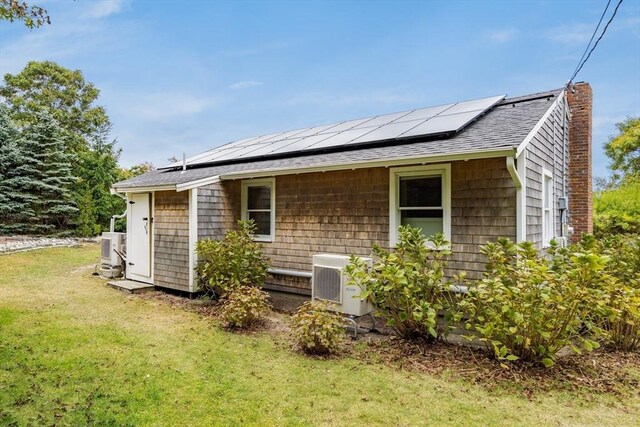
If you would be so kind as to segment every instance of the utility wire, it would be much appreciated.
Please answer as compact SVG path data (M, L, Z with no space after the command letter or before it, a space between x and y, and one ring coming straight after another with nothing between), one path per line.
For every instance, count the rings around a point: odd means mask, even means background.
M605 8L591 37L582 55L574 72L572 79L574 79L573 78L577 72L578 68L582 62L586 55L599 29L609 7L612 0L608 0L608 1Z
M583 53L583 61L582 57L575 71L569 81L568 84L572 82L588 60L600 41L603 37L612 21L616 15L619 8L623 1L624 0L619 0L614 10L612 15L609 19L602 31L602 32L585 57ZM602 17L601 17L600 21L597 26L591 39L592 41L595 34L596 34L602 20ZM609 6L610 1L609 1L602 16L605 14ZM588 49L591 43L592 42L590 41L586 48Z

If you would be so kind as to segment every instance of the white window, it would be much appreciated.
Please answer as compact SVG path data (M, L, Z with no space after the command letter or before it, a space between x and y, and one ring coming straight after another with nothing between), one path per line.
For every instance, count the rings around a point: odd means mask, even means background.
M258 241L270 242L274 240L275 236L275 178L244 181L242 183L241 219L245 220L254 220L256 225L256 232L254 239Z
M450 164L412 167L392 168L390 174L390 246L396 246L398 234L398 227L402 225L409 225L420 228L425 236L430 236L440 232L449 240L451 235L451 205Z
M553 177L551 173L545 170L543 174L542 203L542 217L543 239L543 245L548 246L554 237L553 192Z

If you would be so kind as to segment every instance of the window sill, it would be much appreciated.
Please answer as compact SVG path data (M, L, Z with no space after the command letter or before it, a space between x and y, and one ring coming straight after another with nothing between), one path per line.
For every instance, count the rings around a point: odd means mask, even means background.
M269 236L259 237L256 236L251 239L255 242L268 243L272 243L274 240L274 238Z

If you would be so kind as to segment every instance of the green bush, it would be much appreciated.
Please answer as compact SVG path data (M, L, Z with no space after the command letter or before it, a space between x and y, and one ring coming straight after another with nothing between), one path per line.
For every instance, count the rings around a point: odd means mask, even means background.
M309 354L317 354L321 355L337 353L345 335L344 321L340 315L330 310L328 303L321 301L307 301L301 306L293 316L292 331L293 336L300 348L305 352Z
M640 180L636 179L628 179L619 187L600 191L595 193L594 202L594 232L598 237L618 234L640 234Z
M399 242L394 252L389 252L374 244L373 251L377 261L371 270L362 259L352 256L350 265L346 267L345 271L350 280L362 289L360 297L370 301L378 313L387 319L387 323L399 335L407 339L420 338L435 340L448 332L451 322L457 317L456 310L455 295L451 293L449 284L444 278L447 256L452 253L447 249L448 243L440 233L428 241L419 228L402 225L399 229ZM445 310L444 326L439 326L438 313Z
M616 349L627 351L632 351L640 348L640 236L623 236L619 235L604 237L597 239L592 236L583 236L578 246L583 249L603 255L609 258L604 271L597 282L592 284L603 291L605 311L599 320L604 333L604 338L609 345Z
M251 238L255 231L255 223L251 221L238 221L238 230L229 231L222 240L218 241L207 239L198 242L196 248L199 261L196 268L201 288L207 293L216 297L224 296L227 292L242 286L262 286L268 274L269 263L262 259L262 246Z
M608 258L586 250L574 252L552 245L547 256L541 256L531 242L524 242L517 245L508 239L500 239L495 243L489 243L480 249L488 260L484 279L470 285L468 295L459 303L467 318L465 328L477 334L497 359L510 361L520 359L549 366L553 365L559 350L566 346L579 353L583 349L589 351L600 345L593 339L600 332L594 320L605 311L604 293L593 283L598 283ZM469 335L469 339L479 339L474 335Z
M267 293L254 286L241 286L231 290L223 300L220 314L224 322L226 327L233 329L245 329L260 323L268 311L270 306Z

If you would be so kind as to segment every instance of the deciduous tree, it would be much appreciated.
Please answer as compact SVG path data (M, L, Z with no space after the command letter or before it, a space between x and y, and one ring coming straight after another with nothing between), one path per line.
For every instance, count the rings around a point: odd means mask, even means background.
M34 28L41 27L42 25L51 23L47 10L39 6L31 5L24 1L14 0L0 0L0 20L6 20L10 22L21 21L29 28L33 29Z

